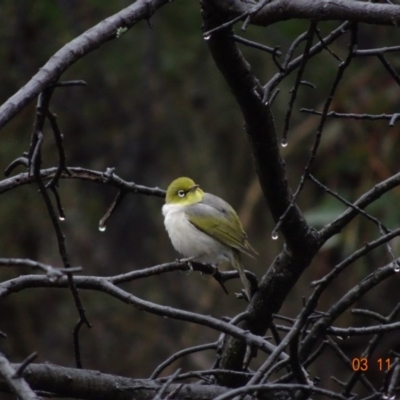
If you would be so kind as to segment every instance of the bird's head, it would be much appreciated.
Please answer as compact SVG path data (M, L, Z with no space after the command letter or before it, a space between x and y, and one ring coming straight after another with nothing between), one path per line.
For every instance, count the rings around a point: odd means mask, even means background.
M203 190L191 179L186 177L180 177L171 182L167 189L166 198L166 204L170 204L189 205L197 203L203 200L204 194Z

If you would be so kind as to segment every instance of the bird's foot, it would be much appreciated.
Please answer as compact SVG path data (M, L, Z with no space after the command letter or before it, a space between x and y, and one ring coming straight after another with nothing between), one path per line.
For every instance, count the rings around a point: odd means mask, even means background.
M211 264L209 265L213 268L213 272L210 274L213 276L215 276L218 271L218 269L217 265L213 264Z
M210 272L208 271L201 272L201 276L204 278L210 275L215 279L221 284L220 280L218 279L218 275L217 275L219 271L216 265L212 264L205 264L203 265L212 270Z
M189 268L187 275L190 275L194 270L192 263L196 258L197 257L191 257L187 258L181 259L178 261L187 264Z
M190 275L194 270L192 263L192 262L189 261L187 262L189 267L189 271L188 271L187 275Z

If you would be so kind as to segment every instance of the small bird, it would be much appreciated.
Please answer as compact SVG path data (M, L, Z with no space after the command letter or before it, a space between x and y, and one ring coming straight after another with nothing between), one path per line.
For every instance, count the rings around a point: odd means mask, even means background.
M244 268L241 259L241 252L253 257L258 254L250 245L236 212L228 203L219 197L205 192L191 178L181 177L174 180L168 187L166 194L166 201L162 208L165 226L174 247L177 251L186 257L193 257L195 261L202 263L216 265L223 261L229 261L233 268L237 270L245 288L246 294L250 301L251 295L250 284L244 272Z

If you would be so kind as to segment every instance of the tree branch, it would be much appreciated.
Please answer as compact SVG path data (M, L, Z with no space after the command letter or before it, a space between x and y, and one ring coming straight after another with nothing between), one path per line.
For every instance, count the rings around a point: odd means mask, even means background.
M291 192L288 186L285 173L284 162L279 151L273 117L269 105L262 102L263 91L251 68L237 47L231 31L224 30L213 34L207 42L213 58L228 84L239 105L245 121L245 127L251 144L259 179L263 192L275 221L279 218L290 205L291 197ZM316 239L297 207L293 207L282 225L281 230L291 251L301 250L301 254L316 245ZM214 1L208 0L202 0L204 28L208 29L223 22L214 9Z
M226 18L233 19L241 15L243 16L250 15L250 23L255 25L264 26L291 19L302 19L324 21L330 20L347 21L381 25L400 26L400 5L388 4L382 4L352 0L285 0L273 1L267 4L259 11L253 14L251 13L258 4L252 1L232 0L228 2L225 0L214 0L215 6L219 13L225 15Z
M388 265L380 268L375 272L371 274L361 281L361 283L357 285L350 290L326 312L325 312L323 317L315 324L302 343L300 354L303 359L310 354L315 343L324 335L327 330L336 319L357 300L382 281L390 277L396 273L391 263Z
M99 291L107 294L121 301L126 304L131 305L137 309L161 316L189 322L208 327L219 332L223 332L254 346L267 353L274 351L275 347L260 336L255 335L234 325L215 318L188 311L161 305L139 298L120 288L113 281L113 277L74 276L74 283L78 289L87 289ZM0 298L4 298L11 294L27 289L38 287L43 287L64 288L68 287L68 282L67 277L62 277L55 281L49 280L46 276L34 275L26 275L0 283ZM280 359L287 359L287 355L281 352Z
M117 38L117 33L119 28L130 28L141 20L150 18L157 9L170 2L169 0L137 0L135 3L112 16L102 21L82 34L67 44L54 54L43 67L39 69L39 72L32 77L29 82L3 104L0 108L0 129L8 122L44 89L50 85L55 83L66 70L77 61L110 40Z
M65 179L77 179L105 184L130 193L137 193L164 198L165 196L165 191L158 188L150 188L142 185L138 185L132 182L125 181L114 173L110 174L104 173L99 171L91 170L79 167L68 167L68 174L64 170L61 174L60 178ZM0 195L16 187L17 187L35 182L35 178L27 173L22 173L0 181ZM51 180L57 172L59 168L51 168L39 170L43 180Z
M377 184L353 203L357 208L362 209L366 208L369 205L394 188L400 185L400 173L398 173ZM335 220L320 230L321 238L324 242L334 235L340 232L352 219L356 217L360 213L354 207L350 207Z
M280 154L274 122L269 103L263 103L263 89L253 73L250 66L237 48L231 29L224 29L212 34L207 41L214 61L227 82L240 108L244 118L246 131L251 144L257 173L264 195L275 222L290 205L292 194L288 186L283 159ZM287 295L320 246L317 233L308 226L299 209L294 205L290 209L280 228L287 246L275 260L272 266L264 277L248 308L250 314L248 319L240 325L258 335L263 335L272 319L272 314L278 311ZM245 343L228 338L220 366L229 370L242 370L244 356L246 349ZM227 16L217 13L214 0L202 0L202 9L204 29L208 31L224 23ZM240 379L233 380L228 377L231 382L222 381L226 385L241 385Z
M152 400L156 392L163 386L163 382L159 383L158 381L145 379L134 379L108 374L103 374L98 371L68 368L46 363L47 364L31 364L24 370L23 377L35 391L42 391L48 394L54 394L54 397L64 397L84 399L99 399L132 400L132 398L147 400ZM182 400L189 398L194 400L199 399L212 399L226 392L227 388L215 385L211 385L185 384L173 399ZM166 392L170 394L181 384L170 384ZM6 385L0 381L0 391L7 391ZM17 369L19 364L12 364L13 368ZM29 398L23 397L24 400ZM29 400L33 400L32 396ZM37 396L33 399L37 400Z
M0 376L6 383L6 387L8 386L9 390L13 391L17 395L19 399L24 400L38 400L38 398L24 378L15 376L17 368L14 368L4 356L4 355L0 353Z

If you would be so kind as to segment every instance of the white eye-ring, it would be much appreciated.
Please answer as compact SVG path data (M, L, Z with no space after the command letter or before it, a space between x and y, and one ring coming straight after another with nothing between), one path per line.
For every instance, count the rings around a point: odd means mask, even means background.
M184 190L179 190L178 192L178 196L182 198L185 197L186 193Z

